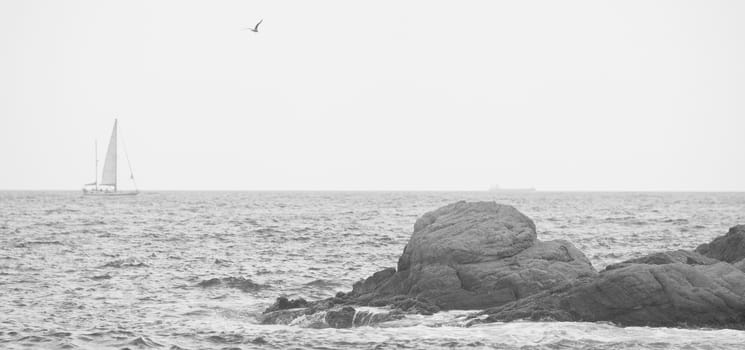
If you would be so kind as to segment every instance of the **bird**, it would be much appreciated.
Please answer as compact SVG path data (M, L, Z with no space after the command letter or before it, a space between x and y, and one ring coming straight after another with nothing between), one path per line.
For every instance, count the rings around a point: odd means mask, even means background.
M259 25L263 22L263 19L262 19L252 28L245 28L242 30L250 30L256 33L258 33L258 29Z

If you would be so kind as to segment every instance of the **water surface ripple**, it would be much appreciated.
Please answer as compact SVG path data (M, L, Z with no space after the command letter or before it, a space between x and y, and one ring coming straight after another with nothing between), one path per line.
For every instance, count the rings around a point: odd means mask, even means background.
M551 193L505 194L482 192L146 192L131 198L88 198L74 192L0 192L0 348L97 349L319 348L376 348L419 349L423 348L622 349L703 349L740 348L745 341L745 331L622 327L601 323L558 323L516 322L463 327L463 312L454 311L428 316L414 316L376 326L342 330L258 325L255 317L280 294L311 299L323 298L349 289L353 282L383 268L394 266L410 235L415 219L425 212L458 200L493 200L515 206L535 221L541 240L568 239L584 252L596 268L659 250L690 249L726 232L729 226L745 222L745 193Z

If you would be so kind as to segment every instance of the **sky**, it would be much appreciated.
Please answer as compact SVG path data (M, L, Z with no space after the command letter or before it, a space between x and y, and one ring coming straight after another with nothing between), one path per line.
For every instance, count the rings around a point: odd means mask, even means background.
M64 1L8 0L0 2L0 189L77 189L94 179L94 140L101 160L116 117L140 190L483 190L493 185L561 191L745 191L745 1L595 1ZM263 18L258 34L244 30Z

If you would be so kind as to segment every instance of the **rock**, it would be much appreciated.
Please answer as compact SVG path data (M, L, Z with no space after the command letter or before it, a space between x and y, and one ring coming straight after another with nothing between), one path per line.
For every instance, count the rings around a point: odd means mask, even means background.
M361 311L349 306L333 306L324 305L329 308L324 309L315 307L288 309L273 311L262 314L258 319L260 324L270 324L293 325L308 328L349 328L363 326L370 326L403 318L407 314L398 310L374 312L372 311Z
M257 337L252 340L251 339L251 343L261 345L267 344L268 342L262 337Z
M438 309L481 309L508 303L580 277L594 276L596 272L582 252L566 241L543 242L536 239L535 226L531 220L512 207L491 202L458 202L425 214L416 222L412 236L399 260L397 271L386 269L357 284L350 296L358 303L376 305L397 295L421 302L425 307L418 309L427 313L434 309L426 305L434 305Z
M379 312L375 313L366 311L360 311L358 310L354 317L354 321L353 322L355 327L376 325L380 323L402 319L406 315L399 311L395 310L391 312Z
M744 259L732 265L736 268L744 272L745 272L745 259Z
M258 322L261 324L276 324L287 325L299 317L309 314L313 314L313 311L307 308L295 308L293 309L284 309L272 311L264 311L264 313L258 317Z
M562 309L560 302L566 296L568 291L591 282L595 278L591 277L584 277L556 286L549 290L541 292L513 302L484 310L484 311L471 315L472 320L469 325L476 323L510 321L525 319L535 321L577 321L577 317L573 315L567 310ZM488 316L483 319L482 316Z
M723 262L706 265L690 265L681 263L657 264L634 264L605 271L594 278L579 279L554 290L537 294L502 307L486 310L487 321L509 321L517 319L549 319L561 321L608 321L627 326L681 326L742 328L745 324L745 273L729 264Z
M382 270L375 273L370 277L364 280L359 281L354 283L352 292L358 295L364 295L373 291L374 291L375 287L395 274L396 271L395 268L389 268Z
M466 264L493 260L514 255L532 245L536 239L535 225L530 219L512 207L491 202L479 202L471 203L460 201L425 214L415 222L413 234L405 248L398 264L398 271L407 270L411 265L442 264Z
M258 290L266 288L267 286L256 283L251 280L247 278L241 277L227 277L223 278L214 278L202 281L198 283L198 286L205 288L213 287L218 286L226 286L226 287L238 289L244 292L249 292Z
M283 296L277 298L274 304L272 305L263 312L264 314L275 311L289 309L304 308L308 308L309 304L305 299L301 298L289 300Z
M716 238L708 244L703 244L697 247L695 251L705 256L719 260L732 263L742 260L745 256L745 225L738 225L730 228L727 234Z
M367 303L367 305L380 307L389 306L397 310L409 313L416 314L430 315L440 311L439 307L427 301L409 297L404 295L399 295L391 297L385 297L373 299Z
M332 328L351 328L354 324L354 319L356 311L353 307L346 306L338 310L330 310L326 312L325 318L325 322Z
M591 321L611 321L626 325L668 326L673 325L704 326L726 326L730 324L743 324L745 313L745 273L724 262L711 265L697 265L675 264L655 265L639 264L601 274L599 278L586 286L581 287L569 294L569 299L565 301L568 309L579 315L581 319Z
M709 258L698 253L685 250L653 253L640 258L632 259L619 263L610 265L606 267L606 271L615 269L625 267L631 264L647 264L658 265L674 263L680 263L692 265L709 265L721 262L718 260Z

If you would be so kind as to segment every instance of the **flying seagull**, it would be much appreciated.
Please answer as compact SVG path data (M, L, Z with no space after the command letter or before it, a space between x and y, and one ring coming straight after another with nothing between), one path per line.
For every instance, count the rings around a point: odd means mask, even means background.
M244 28L244 30L250 30L254 32L258 33L258 29L259 25L263 22L263 19L262 19L254 26L256 27L250 28Z

